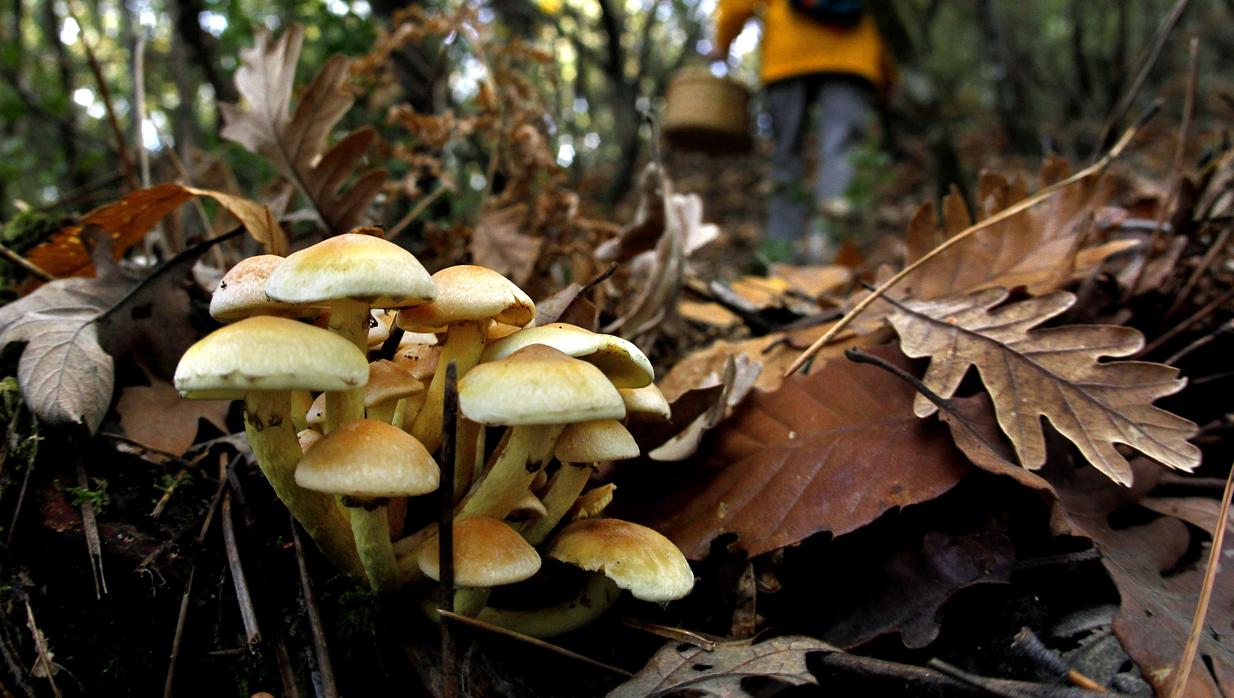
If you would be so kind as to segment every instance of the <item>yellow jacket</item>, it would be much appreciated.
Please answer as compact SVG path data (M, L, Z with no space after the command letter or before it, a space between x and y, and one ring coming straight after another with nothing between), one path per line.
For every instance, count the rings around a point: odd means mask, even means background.
M868 12L854 28L833 27L804 16L791 8L789 0L719 0L716 19L716 46L726 52L747 21L761 8L763 25L761 80L766 83L805 74L824 72L851 74L865 78L878 88L891 80L891 70L882 40Z

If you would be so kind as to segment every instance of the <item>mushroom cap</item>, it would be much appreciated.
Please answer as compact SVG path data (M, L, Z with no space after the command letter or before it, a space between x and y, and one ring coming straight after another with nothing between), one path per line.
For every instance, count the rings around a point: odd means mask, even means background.
M324 425L325 421L326 399L325 392L316 396L306 414L305 419L306 423L313 427Z
M658 387L653 383L641 388L631 389L624 388L619 390L627 409L627 415L645 415L657 417L666 421L671 418L671 407Z
M391 361L382 359L369 363L369 380L365 387L364 399L366 408L381 402L410 396L425 390L425 384L413 377L410 370Z
M512 528L504 522L488 517L472 517L453 523L453 560L455 583L462 587L489 587L513 583L530 578L539 570L541 563L540 555ZM434 535L421 546L417 554L417 563L426 576L435 580L440 580L440 546L438 536Z
M529 345L540 344L550 346L570 356L582 359L599 367L617 388L640 388L650 384L654 377L654 370L646 356L633 343L616 336L596 333L565 323L554 323L546 325L524 329L489 345L481 355L481 363L499 360Z
M431 303L401 310L397 321L400 327L413 331L435 331L444 326L458 322L493 320L509 325L524 326L535 317L534 303L527 294L499 273L485 267L474 265L458 265L445 268L433 274L432 279L438 290L436 299Z
M431 381L435 371L442 349L440 344L422 344L401 345L393 359L394 363L408 370L411 376L422 381Z
M360 419L343 425L318 440L302 458L295 471L296 484L313 491L360 498L411 496L432 492L438 488L440 473L437 463L418 440L397 427L376 420Z
M288 317L299 317L320 314L324 308L275 301L268 296L265 289L268 277L285 258L277 255L258 255L241 260L225 274L212 295L209 310L212 317L221 322L230 322L256 315L274 315Z
M289 255L273 272L267 283L266 292L273 299L297 303L320 303L344 299L365 300L370 306L386 308L418 305L429 302L436 296L436 289L426 270L413 255L397 245L375 236L346 232Z
M368 379L368 358L351 342L326 330L288 319L268 316L253 316L216 330L190 347L181 358L175 373L174 384L183 397L205 399L236 399L253 390L312 390L335 391L364 386Z
M323 438L323 434L315 429L309 428L296 433L302 454L306 452L314 445Z
M465 416L475 422L488 425L534 425L563 424L601 419L617 419L624 416L625 408L617 390L598 368L586 362L571 358L553 348L542 345L533 345L522 349L501 360L478 365L466 374L459 382L460 407Z
M630 591L635 598L656 602L664 602L682 598L690 592L694 583L693 574L684 556L674 544L658 532L644 526L615 519L584 519L569 523L553 540L546 554L553 558L595 572L602 572L622 588Z
M370 321L367 338L367 343L370 348L378 347L389 338L394 321L397 316L397 312L389 309L381 309L375 308L370 310Z
M639 456L639 447L630 433L621 423L613 419L573 423L567 426L561 435L555 447L555 457L565 463L588 463L629 459Z
M616 485L611 483L606 483L582 493L571 507L567 514L567 520L572 521L596 517L600 515L612 501Z

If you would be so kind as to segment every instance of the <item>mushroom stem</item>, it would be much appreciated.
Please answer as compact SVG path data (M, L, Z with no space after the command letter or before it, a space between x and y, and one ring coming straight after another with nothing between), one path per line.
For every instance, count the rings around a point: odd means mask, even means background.
M484 434L482 426L464 418L460 418L458 424L458 432L456 438L456 465L454 495L453 501L457 503L464 497L471 484L477 479L483 467L483 438Z
M307 413L311 408L314 399L310 391L305 390L292 390L290 393L290 414L292 422L297 432L302 431L310 426L307 422Z
M491 589L483 587L464 587L456 590L454 598L454 612L460 615L474 617L484 609L490 595Z
M290 418L290 399L287 391L250 391L245 398L245 425L246 435L256 461L278 497L332 562L353 575L359 574L361 569L355 545L346 516L332 496L307 490L296 484L293 474L302 454L295 429Z
M551 453L553 446L564 429L564 425L519 425L511 428L492 465L456 508L456 520L481 515L502 519L507 515L523 492L527 491L546 453Z
M431 524L410 535L393 542L392 546L396 559L396 565L400 586L406 586L425 578L425 575L418 565L417 556L419 548L430 538L436 535L437 529L436 524Z
M546 515L528 523L522 532L525 539L534 546L542 542L560 521L582 492L588 481L592 472L592 466L567 463L563 462L560 468L547 485L547 491L541 499L547 511Z
M399 575L390 538L387 516L386 505L382 503L370 508L363 506L350 506L351 527L360 561L366 577L374 591L389 591L399 587Z
M368 304L350 299L343 299L330 302L330 316L328 326L330 330L355 344L367 356L368 323L370 318ZM360 386L349 390L328 392L326 400L326 421L325 428L326 434L345 423L364 418L364 387Z
M573 598L555 606L531 610L508 610L485 607L476 617L482 621L541 639L554 637L582 628L597 619L617 600L621 591L613 581L603 574L590 573L586 586Z
M453 361L456 366L459 380L477 364L484 347L486 328L485 323L468 321L449 324L447 336L431 382L427 391L424 404L409 427L403 427L422 442L429 452L435 452L441 443L445 373L446 367Z

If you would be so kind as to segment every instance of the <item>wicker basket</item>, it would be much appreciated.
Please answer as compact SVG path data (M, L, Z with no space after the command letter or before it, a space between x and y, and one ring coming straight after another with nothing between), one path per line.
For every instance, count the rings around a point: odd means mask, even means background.
M751 143L748 105L750 97L748 89L741 83L731 78L713 76L705 67L692 67L678 71L667 88L666 105L662 123L663 132L669 145L675 148L716 153L737 153L749 150Z

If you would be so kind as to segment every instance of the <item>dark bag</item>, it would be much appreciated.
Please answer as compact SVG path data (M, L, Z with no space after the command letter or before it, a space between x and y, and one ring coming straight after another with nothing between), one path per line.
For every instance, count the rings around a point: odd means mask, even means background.
M857 25L862 17L864 4L863 0L789 0L792 9L818 22L841 27L850 28Z

